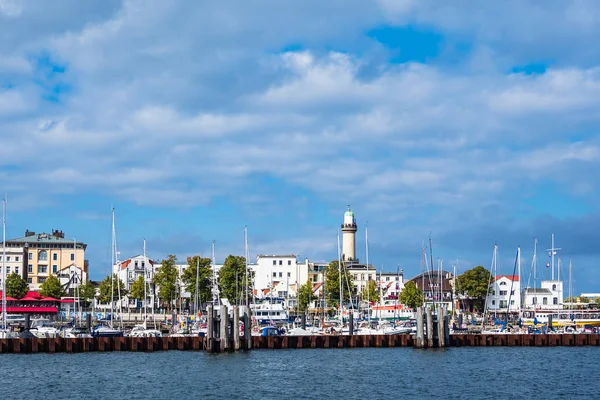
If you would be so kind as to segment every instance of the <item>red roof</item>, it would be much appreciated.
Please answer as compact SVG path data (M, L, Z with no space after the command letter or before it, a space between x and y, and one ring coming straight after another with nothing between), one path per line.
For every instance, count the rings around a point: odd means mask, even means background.
M51 297L44 297L39 300L44 301L54 301L56 302L61 300L59 299L58 299Z
M519 281L519 276L517 275L500 275L495 277L495 280L498 280L502 278L506 278L513 281Z
M26 296L18 300L23 301L39 301L42 299L38 297L28 296Z
M58 311L57 307L7 307L7 312L10 313L57 313ZM2 310L0 306L0 308L0 313Z

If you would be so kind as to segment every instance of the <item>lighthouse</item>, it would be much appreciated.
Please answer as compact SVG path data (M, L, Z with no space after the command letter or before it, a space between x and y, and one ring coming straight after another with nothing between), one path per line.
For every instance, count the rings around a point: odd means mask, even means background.
M342 261L347 262L357 261L356 256L355 235L357 230L357 226L354 214L349 205L348 209L345 213L343 223L341 226L343 236L342 249Z

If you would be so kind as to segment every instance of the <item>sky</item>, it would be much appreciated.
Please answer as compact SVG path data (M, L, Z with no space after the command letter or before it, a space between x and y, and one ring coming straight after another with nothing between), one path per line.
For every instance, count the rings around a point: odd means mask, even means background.
M77 0L0 0L0 191L7 193L7 237L22 237L26 229L39 232L57 229L88 244L91 278L100 279L110 272L111 207L115 207L117 243L122 259L141 254L145 238L148 256L159 260L173 253L181 260L192 254L210 255L213 239L218 263L229 254L244 255L244 225L248 230L249 254L293 254L321 261L337 259L337 232L348 204L358 220L357 255L364 262L366 225L369 239L369 262L386 272L402 268L408 278L421 272L421 251L431 235L434 257L460 273L479 264L490 268L494 244L499 244L498 273L512 274L518 245L522 250L523 280L529 279L534 240L538 238L538 275L551 278L545 265L552 232L565 268L572 259L574 292L600 292L599 254L600 104L600 4L594 0L507 0L502 2L410 0L251 1L119 0L84 2Z

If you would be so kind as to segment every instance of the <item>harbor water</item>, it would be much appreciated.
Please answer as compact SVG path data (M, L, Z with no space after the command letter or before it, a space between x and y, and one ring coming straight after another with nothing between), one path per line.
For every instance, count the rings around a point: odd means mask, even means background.
M511 398L552 399L597 398L598 390L600 349L596 347L555 347L549 348L511 347L420 349L408 348L376 348L344 349L266 350L212 355L205 352L176 351L149 353L111 353L0 355L0 386L9 399L107 399L116 398L139 399L188 399L192 398L215 399L247 398L252 399L378 399L401 398L438 399L488 399Z

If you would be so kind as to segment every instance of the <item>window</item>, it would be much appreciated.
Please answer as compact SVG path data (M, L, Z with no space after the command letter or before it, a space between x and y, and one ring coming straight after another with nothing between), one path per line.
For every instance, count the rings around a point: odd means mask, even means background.
M273 264L274 266L277 265L277 261L275 260L273 260Z
M17 267L19 266L15 267L15 273L19 274L19 267Z
M27 282L28 284L32 284L33 283L33 279L31 278L27 278Z
M6 269L6 273L7 275L10 274L10 266L7 266Z
M47 251L43 250L41 251L40 251L38 256L38 260L42 261L46 261L48 260L48 256Z
M53 273L57 273L58 267L57 269L57 265L53 265L52 267L52 271Z
M277 273L275 272L272 273L274 278L275 277L277 276Z
M494 305L495 305L495 300L492 300L491 304Z
M30 252L28 254L28 260L32 260L33 258L33 254L34 253Z
M281 272L279 272L279 277L282 278L283 277L283 273Z
M313 282L317 282L318 278L317 275L313 275Z
M38 273L47 273L47 266L45 265L42 265L38 266Z
M288 260L288 266L291 266L291 260Z
M368 279L369 281L373 278L372 277L371 275L368 275Z
M386 276L386 282L389 282L390 278L389 276Z
M512 295L516 294L514 292L516 291L512 290L511 291L511 295Z
M71 253L71 258L70 256L71 261L74 261L75 259L75 254L73 253Z
M364 281L364 274L361 274L361 280Z
M512 299L510 303L511 305L511 306L515 304L515 301L513 300Z
M500 300L499 304L500 308L507 308L507 303L509 303L505 300Z
M556 284L553 284L552 286L552 290L555 291L556 289Z
M57 261L58 259L58 255L57 253L53 253L52 257L53 261Z
M283 261L281 260L279 260L279 264L280 266L283 265Z
M558 299L559 298L555 297L553 299L553 304L556 305L558 304Z
M290 278L291 276L291 272L287 272L287 277Z
M10 262L11 261L11 257L9 256L7 256L6 259L7 262Z
M38 279L38 283L40 283L40 284L45 282L46 280L46 278L44 277L39 277Z
M28 264L28 273L33 273L33 266L32 264Z
M141 264L142 268L145 268L145 261L142 261Z
M543 297L543 305L547 305L548 304L548 300L547 297Z
M507 291L505 289L504 291L500 291L499 293L502 297L503 296L507 295Z
M533 304L537 304L537 297L533 297L532 305Z
M506 285L506 282L503 281L498 284L501 286Z
M138 266L138 261L135 261L134 266L136 269Z
M16 256L15 259L16 262L20 261L19 260L19 256Z

